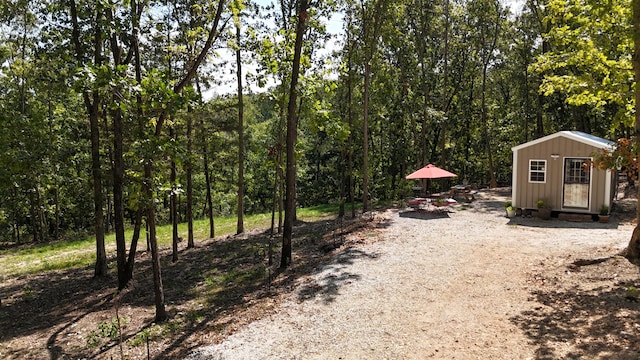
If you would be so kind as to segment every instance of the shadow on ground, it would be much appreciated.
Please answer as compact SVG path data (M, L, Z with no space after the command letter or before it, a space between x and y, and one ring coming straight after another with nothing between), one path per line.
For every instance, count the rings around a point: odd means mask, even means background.
M242 325L266 315L276 306L260 306L261 302L274 304L280 296L294 290L297 279L315 273L326 264L332 270L322 272L318 281L302 288L298 295L300 301L321 297L328 302L333 301L344 283L358 281L359 276L348 272L348 266L359 258L375 259L375 255L351 248L361 238L346 236L359 230L381 228L389 225L384 220L373 217L363 217L352 220L330 220L296 224L295 230L293 264L284 270L278 268L280 235L273 238L267 233L256 233L201 242L196 248L181 250L178 262L172 263L170 249L161 251L165 299L171 319L154 333L151 328L159 328L153 322L154 297L149 255L139 252L132 285L121 294L119 307L131 309L129 322L122 340L135 339L144 332L151 342L152 358L184 358L196 348L232 333ZM93 279L91 267L20 277L0 286L0 353L7 358L95 358L108 357L108 351L117 346L117 341L108 341L95 348L87 346L88 331L98 329L98 323L113 318L115 278ZM4 345L13 340L19 341L23 337L44 339L42 343L28 343L9 349ZM271 242L273 265L268 264ZM83 334L80 327L88 327Z
M449 210L436 209L438 210L415 210L403 211L399 213L399 216L405 218L410 218L424 220L438 219L445 218L449 218Z
M586 291L576 286L571 288L562 290L552 289L532 291L530 300L538 303L530 310L525 311L509 320L521 329L535 347L535 359L640 359L640 343L637 337L638 325L637 321L640 310L639 303L625 298L625 283L619 283L613 286L601 286Z
M616 229L620 226L619 222L612 219L607 223L600 223L596 221L576 221L562 220L557 218L553 218L546 220L541 219L534 216L525 217L521 216L509 219L508 224L536 228L578 228L601 229Z
M365 252L361 250L352 248L347 248L334 256L330 264L325 265L316 275L307 279L298 292L298 301L304 301L316 298L321 298L324 303L328 304L334 301L339 294L339 289L344 285L360 279L360 275L349 271L351 265L353 265L355 260L360 259L376 259L378 255Z

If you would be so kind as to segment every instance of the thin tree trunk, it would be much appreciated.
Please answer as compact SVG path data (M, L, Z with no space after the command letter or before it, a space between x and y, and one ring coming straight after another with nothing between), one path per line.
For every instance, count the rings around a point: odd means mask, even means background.
M297 116L296 112L297 92L297 86L300 69L300 63L302 52L302 46L305 24L307 18L308 0L300 0L298 11L298 19L296 31L296 36L290 86L289 91L289 99L287 121L287 126L286 149L287 153L286 180L286 202L284 228L283 232L282 253L280 268L286 268L292 263L292 242L293 222L295 218L295 183L296 179L295 145L297 141Z
M58 181L56 178L55 183L54 193L55 211L55 222L53 236L54 234L54 239L59 239L60 217L59 193L59 188Z
M105 233L107 234L111 231L110 227L113 221L113 205L112 198L109 192L110 191L107 191L106 196L107 206L106 204L105 225Z
M634 90L636 109L640 103L640 0L632 0L633 16L633 31L634 49L632 62L635 80L635 86ZM637 222L626 250L625 257L635 265L640 266L640 205L636 210L636 216ZM634 128L635 132L634 141L636 146L640 147L640 111L635 111L635 121ZM640 198L640 185L637 191L638 198Z
M523 143L529 141L529 127L531 119L530 113L531 111L531 104L529 90L529 80L528 65L528 61L524 68L525 80L525 99L524 108L525 112L524 123L524 136Z
M152 169L151 160L146 160L144 167L144 178L143 186L146 197L146 210L148 229L149 241L151 250L154 291L155 310L155 322L163 322L168 316L165 308L164 299L164 292L162 280L160 260L156 234L155 211L155 205L153 200L152 179Z
M83 94L83 98L86 110L89 117L92 166L92 178L94 206L94 217L96 244L96 261L94 271L94 277L102 277L107 275L107 264L104 237L104 226L102 176L100 156L99 113L99 107L100 101L99 94L96 92L90 95L86 90ZM78 22L77 12L75 0L69 0L72 25L72 39L75 49L76 60L79 66L84 65L83 59L84 55L80 40L80 28ZM98 5L96 9L96 27L94 35L94 61L97 67L102 64L102 31L100 24L102 17L102 7Z
M215 229L213 206L211 188L211 177L210 175L206 145L206 143L203 143L203 161L205 177L206 187L206 198L208 211L209 227L209 237L214 239L215 235Z
M13 214L14 224L14 234L15 240L17 244L21 244L21 236L19 218L17 208L14 208ZM14 198L17 199L18 192L16 187L14 187Z
M113 124L113 170L114 222L116 245L117 270L118 278L118 288L123 289L126 285L126 246L124 226L124 202L123 198L124 176L123 139L124 127L122 110L117 105L111 113ZM118 42L118 38L116 33L112 31L110 39L111 51L115 68L122 64L120 45ZM114 104L119 105L122 100L122 90L118 87L113 85L112 92L112 100ZM106 9L105 13L108 21L111 22L113 18L112 9Z
M482 83L481 100L481 114L483 126L483 133L485 140L485 147L487 152L488 158L488 165L490 180L490 187L493 188L497 187L497 182L495 176L495 171L493 161L493 157L491 149L490 134L488 128L488 121L486 113L486 98L485 94L486 90L486 81L487 65L484 65L483 68Z
M192 149L192 114L190 111L187 117L187 157L186 166L187 188L187 197L186 212L188 232L187 248L193 248L195 245L194 240L193 217L193 175L192 156L193 158Z
M278 133L278 142L276 146L276 170L278 175L277 179L278 193L278 205L277 203L278 211L278 224L277 233L279 234L282 230L283 224L283 220L282 216L284 207L285 182L283 170L283 165L284 157L282 145L284 141L283 137L284 129L284 123L286 116L285 110L286 108L286 90L284 84L284 75L283 77L283 84L282 88L283 92L280 106L281 112L279 120Z
M483 40L482 70L481 101L481 113L483 132L488 159L488 166L490 181L490 188L498 187L495 175L495 170L493 162L493 156L491 148L491 142L490 138L491 134L488 128L489 127L487 115L486 100L486 82L488 67L496 47L498 36L500 29L500 4L496 1L495 6L496 17L494 27L495 25L495 31L491 34L492 38L488 48L484 47L488 45ZM483 34L483 39L486 39Z
M100 162L100 139L98 127L98 111L97 106L91 106L89 118L90 118L91 142L92 166L93 192L94 198L95 233L96 239L96 262L94 272L94 277L102 277L106 276L108 272L107 267L106 251L105 246L104 219L102 206L103 202L102 179L102 174ZM98 95L94 95L93 103L97 105L98 99Z
M39 225L40 237L44 242L49 240L47 229L48 225L44 209L45 207L42 193L39 185L36 189L36 193L38 202L38 219Z
M114 178L113 188L114 206L114 225L116 241L118 278L118 285L119 289L123 289L126 285L126 250L124 220L124 205L123 194L124 172L123 147L123 131L124 133L122 118L120 111L115 111L118 113L113 115L113 126L114 158L113 174Z
M537 99L536 120L536 132L535 137L538 138L543 137L545 133L544 129L543 114L545 102L545 97L543 93L538 93ZM542 55L546 54L550 49L550 45L543 35L542 46ZM550 25L548 21L540 19L540 25L545 33L549 31ZM539 86L541 85L542 79L540 79Z
M209 220L209 238L214 238L215 234L214 223L214 218L212 198L211 187L211 180L209 168L207 147L206 134L203 118L200 116L200 124L201 134L202 148L203 170L205 177L206 194L207 216ZM202 93L199 80L196 78L196 88L199 95L199 101L202 101Z
M35 190L30 192L29 201L30 226L30 230L33 242L39 242L38 236L37 225L37 214L35 196Z
M371 78L371 63L376 52L378 37L381 28L383 13L387 4L388 0L377 0L374 5L372 17L372 22L364 25L365 58L364 63L364 78L363 101L363 183L362 187L363 195L363 213L368 212L369 190L369 106ZM366 15L363 8L363 17L366 17ZM371 30L373 32L371 37Z
M356 218L355 203L355 198L354 189L355 185L353 177L353 139L351 133L350 135L348 145L348 169L349 173L348 178L348 182L349 190L348 188L349 197L349 201L351 205L350 209L351 211L351 218ZM352 122L352 118L350 118L349 122L351 129Z
M126 282L128 283L133 277L133 272L135 261L135 257L137 249L137 244L139 240L141 227L142 218L143 212L141 207L136 211L136 215L134 229L126 266Z
M133 270L134 266L138 240L139 240L142 218L144 210L144 206L140 204L136 212L134 231L131 242L129 252L124 265L124 270L122 280L122 287L126 286L133 277ZM133 56L135 72L135 76L137 84L142 84L142 71L138 39L139 31L139 18L138 5L137 1L133 0L130 2L132 17L132 28L131 45L133 52ZM142 96L139 93L136 97L136 112L139 130L142 134L143 124ZM119 216L124 226L124 204L122 204L122 212L117 215L115 208L115 192L114 195L114 219Z
M441 124L441 158L440 163L443 168L446 168L446 142L447 120L446 116L447 106L448 73L449 36L449 4L448 0L444 0L445 21L444 38L443 81L441 105L444 117ZM444 189L444 184L447 180L443 178L442 181L442 189Z
M350 131L349 134L347 147L348 155L348 187L349 201L351 205L351 218L355 218L356 215L355 210L354 183L353 178L353 131ZM353 129L352 95L352 71L353 73L352 64L352 55L353 45L350 39L347 40L349 48L348 48L347 71L347 107L348 111L347 114L349 129Z
M362 212L365 213L368 211L368 200L369 196L368 192L369 170L368 148L369 136L368 132L369 112L369 96L371 72L371 65L369 61L366 61L364 65L364 77L363 110L363 176L362 189L363 193L362 204Z
M275 214L277 206L278 200L278 180L277 159L274 167L274 171L273 192L273 199L271 215L271 230L270 234L273 235L275 234Z
M238 148L238 191L237 214L237 229L236 233L240 234L244 232L243 218L244 208L243 199L244 201L244 110L243 95L242 72L242 67L240 46L241 36L241 28L238 21L236 28L236 38L237 44L236 57L237 75L238 97L238 139L239 143Z
M170 203L170 215L172 226L172 261L174 262L178 260L178 244L179 240L178 227L177 204L177 185L176 181L177 177L177 167L176 163L173 158L171 162L170 179L171 186ZM176 132L173 126L169 128L170 136L175 143L176 140Z

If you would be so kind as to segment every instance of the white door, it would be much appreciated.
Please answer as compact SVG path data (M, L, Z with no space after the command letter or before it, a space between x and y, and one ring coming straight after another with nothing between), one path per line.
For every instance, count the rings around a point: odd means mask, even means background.
M590 174L588 158L565 158L564 164L563 197L563 208L589 209Z

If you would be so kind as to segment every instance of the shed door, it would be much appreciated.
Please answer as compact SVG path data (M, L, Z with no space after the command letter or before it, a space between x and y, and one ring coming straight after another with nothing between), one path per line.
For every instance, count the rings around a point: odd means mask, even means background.
M564 163L563 203L563 207L568 208L589 209L589 204L590 176L588 161L588 158L565 158Z

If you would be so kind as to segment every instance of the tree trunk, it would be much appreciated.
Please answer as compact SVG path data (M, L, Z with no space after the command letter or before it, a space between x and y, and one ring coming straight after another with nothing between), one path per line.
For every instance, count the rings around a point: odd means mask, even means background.
M92 166L92 177L94 208L96 247L96 261L94 272L94 277L102 277L107 275L107 264L104 237L103 195L102 186L102 175L100 163L99 107L100 101L99 94L96 92L90 95L86 90L83 94L83 98L86 110L89 117ZM78 22L77 12L75 0L69 0L72 25L72 39L75 49L76 60L79 66L84 65L83 59L84 55L80 41L80 28ZM102 31L97 24L94 35L94 61L97 66L101 65L102 53ZM96 13L96 23L99 24L102 16L102 10L100 6L97 6Z
M273 193L273 199L271 215L271 227L270 234L273 235L275 234L275 214L277 206L278 200L278 180L277 157L276 159L276 163L274 167L274 171L273 190L272 195Z
M355 218L356 215L355 210L354 183L353 178L353 131L350 131L349 134L347 146L348 158L348 190L351 214L351 218ZM352 51L353 49L351 39L346 40L348 44L347 75L347 116L349 129L353 129L352 95L353 90L352 79L352 75L353 71L352 66Z
M176 163L173 158L171 162L170 178L171 188L172 190L170 196L170 217L172 225L172 261L174 262L178 260L178 249L179 235L178 231L177 200L177 186L176 182L177 176L177 167ZM176 134L175 129L172 125L169 130L170 134L169 136L176 142Z
M214 225L214 218L212 198L211 189L211 181L209 169L207 145L205 128L203 119L200 116L200 125L201 133L202 149L203 169L205 177L206 194L207 216L209 220L209 238L214 238L215 234ZM199 80L196 80L196 86L199 96L199 101L202 101L202 93Z
M495 28L491 39L491 43L487 44L484 40L486 39L485 34L482 37L483 41L482 46L482 74L481 97L481 112L483 132L488 159L488 166L490 181L490 188L494 188L497 187L497 182L495 176L495 170L493 162L493 156L491 148L491 134L488 128L489 127L487 115L486 102L486 81L489 63L490 63L496 46L500 28L500 21L501 17L499 8L500 4L495 2L496 11Z
M162 280L160 259L156 234L155 211L155 206L153 198L152 177L152 166L150 160L146 160L144 167L144 179L143 186L146 197L146 210L150 248L151 250L154 293L155 309L155 322L162 322L168 318L164 303L164 293Z
M208 211L209 227L209 238L215 238L214 219L213 206L211 188L211 180L209 168L206 143L203 142L203 169L205 174L206 190L206 198Z
M448 0L444 0L444 7L445 24L444 35L444 46L443 50L444 54L443 65L443 78L441 106L444 118L442 119L441 128L441 158L440 163L442 168L446 168L446 142L447 120L446 116L447 106L448 73L448 64L449 42L449 4ZM442 189L445 189L444 185L447 180L443 178L442 181Z
M488 158L488 167L490 179L490 188L494 188L497 187L497 182L495 176L495 171L493 161L493 157L491 149L490 134L488 127L488 121L486 113L486 85L487 67L486 63L483 67L482 79L481 102L481 115L482 119L483 133L485 141L485 147L487 152Z
M371 72L371 65L369 61L366 61L364 65L364 82L363 105L363 176L362 189L363 193L362 204L362 212L365 213L368 211L368 200L369 196L368 191L369 169L368 158L368 141L369 133L368 135L369 107L369 96Z
M18 211L16 207L15 206L13 210L14 231L14 237L17 244L21 244L21 237L20 226L19 215ZM18 191L16 187L13 187L14 193L14 199L18 200L17 199L18 197ZM106 260L105 263L106 265Z
M93 185L95 226L96 248L96 262L94 272L94 277L103 277L107 275L107 261L106 257L103 208L102 173L100 163L100 142L98 118L98 108L97 110L98 95L94 94L93 104L88 106L90 110L89 118L90 122L91 138L92 173ZM84 98L88 99L88 93Z
M112 198L109 192L107 191L106 196L107 205L106 203L105 225L105 233L108 234L111 230L111 226L113 222L113 205ZM112 160L111 163L113 163Z
M633 32L634 50L632 63L634 72L635 82L635 86L634 90L636 109L640 103L640 0L632 0L633 14ZM629 261L638 266L640 266L640 205L636 210L636 219L637 223L627 248L625 256ZM636 147L640 146L640 111L636 110L635 115L635 124L634 128L635 132L634 140ZM640 187L638 187L638 198L640 198Z
M114 181L113 186L114 208L114 225L116 241L117 255L117 261L118 285L119 289L123 289L127 285L126 276L126 250L124 220L124 205L123 194L124 172L123 147L123 128L122 117L120 111L116 111L117 114L113 114L113 130L114 152L114 160L113 171Z
M44 242L48 241L48 235L47 231L46 231L48 227L44 209L45 205L44 204L43 196L40 189L39 184L36 188L37 209L38 211L38 226L40 239Z
M300 0L298 11L298 21L296 31L296 36L290 86L289 91L289 99L287 121L287 126L286 149L287 153L286 170L286 198L285 217L283 233L282 252L280 267L285 268L291 264L292 258L292 233L293 223L295 216L295 186L296 176L295 171L296 167L295 158L295 146L297 139L297 116L296 112L297 92L297 86L300 69L300 63L302 51L302 45L305 26L305 22L308 16L307 12L308 4L308 0Z
M521 142L522 143L529 142L529 127L531 119L530 113L531 111L531 107L529 89L529 74L528 70L529 62L527 62L524 67L524 73L525 79L524 84L525 88L524 95L525 96L524 107L525 114L524 121L524 137Z
M237 229L236 233L240 234L244 232L243 218L244 208L243 202L244 198L244 110L243 95L242 72L242 67L240 46L241 36L241 28L238 21L236 28L236 36L237 46L236 55L237 75L238 97L238 139L239 143L238 148L238 185L237 220Z
M125 278L127 283L133 278L133 270L135 262L135 257L137 249L137 244L140 236L141 224L143 212L142 208L140 208L136 211L136 215L134 229L126 266L126 274Z
M363 213L368 212L369 190L369 152L368 148L369 138L369 108L371 77L371 63L376 52L378 37L382 23L383 13L388 2L387 0L375 0L371 23L363 24L363 37L365 50L364 69L363 109L363 205ZM363 8L363 22L366 17L366 14Z
M283 202L284 192L284 187L283 160L283 147L282 145L284 141L283 137L284 127L284 123L286 115L285 109L286 99L286 90L284 85L285 77L283 74L282 97L280 103L281 112L280 112L278 128L278 138L276 146L276 168L275 166L276 174L276 186L277 192L273 195L277 197L278 227L276 233L280 233L282 229L283 223L282 215L284 206ZM276 206L274 202L274 210Z
M187 248L193 248L195 245L194 240L193 217L193 195L192 156L193 158L192 149L192 115L190 112L187 116L186 126L187 124L187 156L186 167L187 189L187 197L186 212L188 232Z
M124 202L123 198L124 184L123 136L124 132L123 114L120 106L116 106L111 112L113 127L113 170L114 222L116 245L117 270L118 278L118 288L123 289L126 285L126 246L124 224ZM122 64L120 46L118 42L118 38L116 33L112 32L110 38L111 51L115 68ZM120 87L112 86L112 100L113 104L120 105L122 98L122 92ZM106 8L105 14L110 24L113 18L112 9Z
M55 184L54 192L55 212L55 221L53 235L54 235L54 239L59 239L60 217L59 193L59 187L57 178L56 177Z

